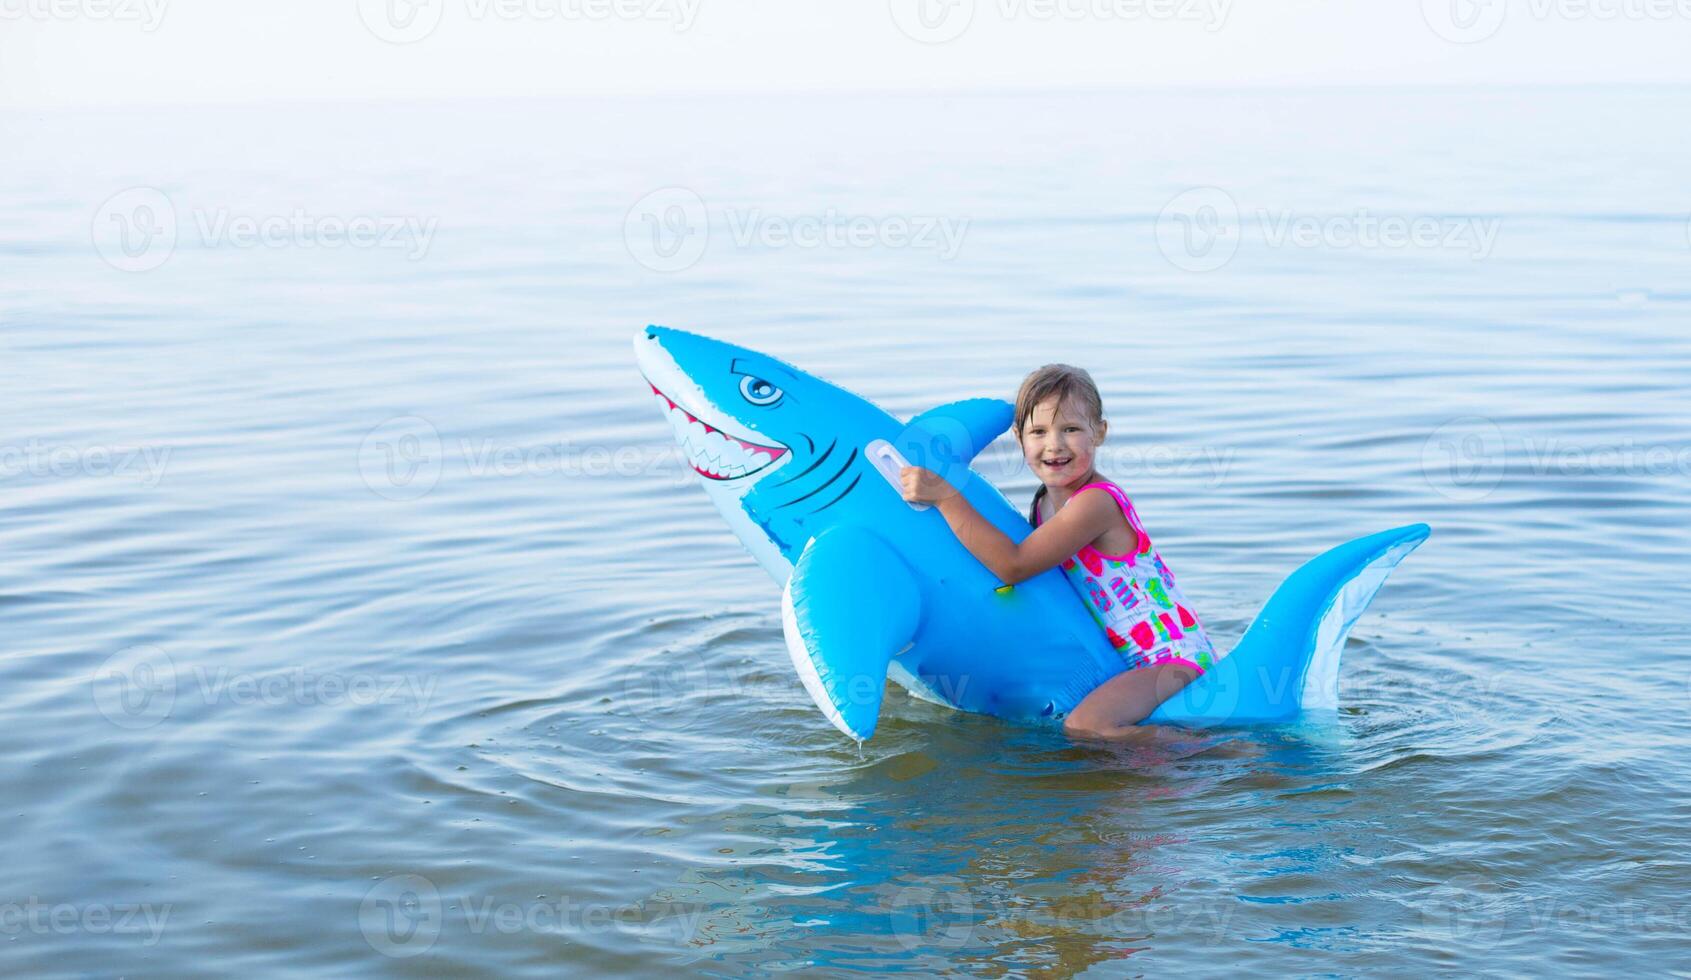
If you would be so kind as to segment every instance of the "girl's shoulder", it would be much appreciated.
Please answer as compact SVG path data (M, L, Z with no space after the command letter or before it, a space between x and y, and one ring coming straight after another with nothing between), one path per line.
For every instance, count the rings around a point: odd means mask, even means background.
M1146 550L1148 541L1131 501L1123 490L1112 481L1093 481L1076 491L1075 498L1079 498L1088 490L1101 489L1113 500L1119 519L1116 526L1103 533L1093 546L1102 552L1106 552L1106 557L1125 559Z
M1122 515L1127 518L1131 529L1136 522L1133 506L1130 499L1120 487L1111 481L1099 480L1084 485L1075 491L1069 500L1071 504L1081 499L1086 490L1102 489L1105 494L1093 496L1111 498ZM1028 521L1035 526L1052 517L1046 504L1046 488L1042 486L1034 494L1029 510Z
M1120 486L1111 481L1105 480L1099 480L1084 485L1075 492L1076 497L1088 490L1095 489L1102 489L1119 504L1124 513L1132 510L1132 504L1130 498Z

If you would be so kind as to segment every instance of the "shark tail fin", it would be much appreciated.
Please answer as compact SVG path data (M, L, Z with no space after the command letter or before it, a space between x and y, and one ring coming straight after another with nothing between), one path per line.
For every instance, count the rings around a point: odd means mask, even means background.
M912 643L920 618L920 592L913 576L901 557L875 533L861 526L843 525L827 529L807 544L783 593L783 626L789 653L807 692L831 723L843 733L862 742L875 732L891 662Z
M1273 594L1235 648L1204 675L1161 704L1145 723L1201 726L1289 721L1305 709L1331 709L1337 707L1337 682L1342 649L1350 631L1397 564L1430 536L1428 525L1415 524L1355 539L1313 558L1291 574Z

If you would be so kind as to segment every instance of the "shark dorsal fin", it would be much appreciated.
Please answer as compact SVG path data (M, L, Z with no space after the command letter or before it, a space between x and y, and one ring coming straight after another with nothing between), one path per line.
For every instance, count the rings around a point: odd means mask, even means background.
M1011 426L1014 408L1002 399L972 398L937 406L912 419L892 442L912 465L921 466L943 473L951 466L968 466L983 449Z

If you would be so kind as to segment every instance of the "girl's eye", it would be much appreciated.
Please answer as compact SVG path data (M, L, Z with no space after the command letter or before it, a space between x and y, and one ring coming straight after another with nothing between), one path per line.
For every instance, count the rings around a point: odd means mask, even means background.
M782 390L767 381L750 376L743 376L740 385L740 390L743 397L749 402L755 405L764 406L773 404L782 397Z

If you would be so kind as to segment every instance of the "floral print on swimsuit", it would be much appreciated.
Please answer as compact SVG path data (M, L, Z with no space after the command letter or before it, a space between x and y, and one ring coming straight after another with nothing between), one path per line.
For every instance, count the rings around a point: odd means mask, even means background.
M1154 547L1127 495L1112 482L1095 482L1082 487L1077 493L1099 487L1112 495L1138 538L1138 549L1133 555L1107 556L1088 544L1060 566L1130 670L1161 663L1182 663L1206 673L1217 659L1215 649L1197 616L1190 609L1169 568ZM1042 522L1037 504L1034 509L1035 527Z

